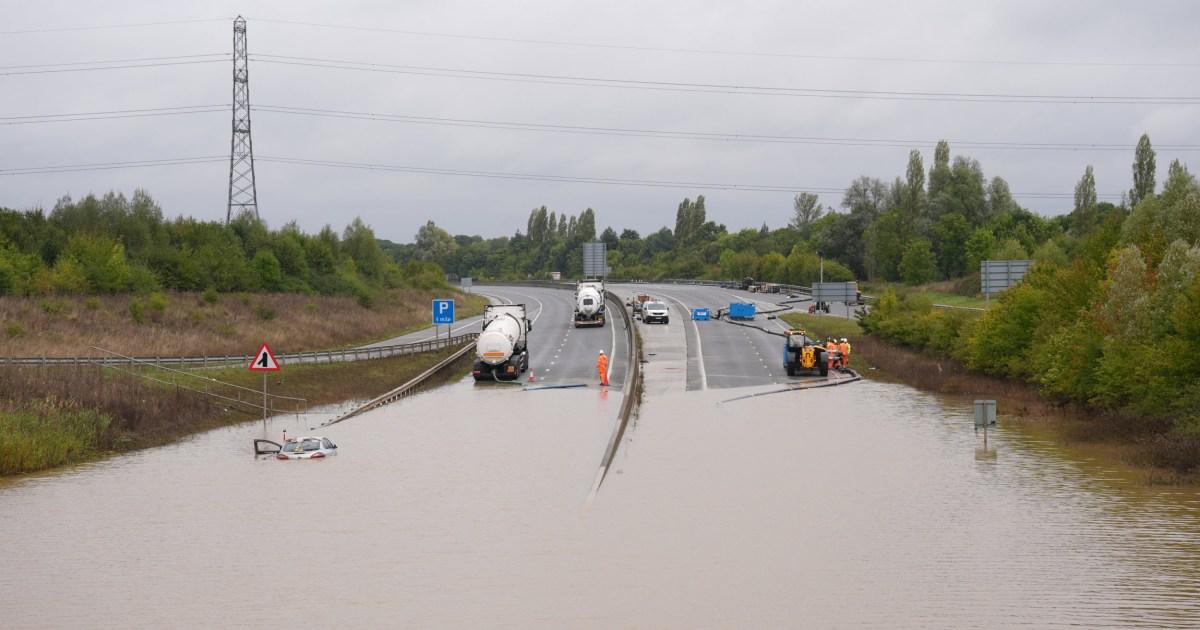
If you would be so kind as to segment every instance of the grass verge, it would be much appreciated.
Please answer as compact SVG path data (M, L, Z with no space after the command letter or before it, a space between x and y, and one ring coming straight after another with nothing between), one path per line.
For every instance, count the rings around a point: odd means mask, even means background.
M208 356L251 353L266 339L277 353L335 349L386 339L430 326L432 298L455 298L460 318L481 313L487 298L448 290L395 289L381 292L365 306L352 297L293 294L222 294L169 292L147 296L130 295L17 297L0 295L0 354L9 356L83 357L96 355L90 345L134 356Z
M169 384L155 383L95 366L61 367L0 367L0 475L13 475L84 462L127 451L164 444L196 432L261 417L261 410L204 396ZM371 398L405 382L452 354L453 349L407 356L346 363L289 366L269 376L268 389L271 394L306 398L310 406ZM256 390L261 387L261 376L240 369L204 373L217 379ZM443 380L458 376L457 365L446 370ZM258 405L262 400L248 391L242 396Z

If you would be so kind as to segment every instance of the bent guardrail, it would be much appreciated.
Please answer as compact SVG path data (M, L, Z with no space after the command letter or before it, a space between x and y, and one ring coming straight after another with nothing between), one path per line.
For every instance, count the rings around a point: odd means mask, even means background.
M475 344L473 340L450 356L400 386L381 395L355 408L319 425L323 427L339 423L366 412L396 401L408 395L427 380L437 373L460 359L475 348Z

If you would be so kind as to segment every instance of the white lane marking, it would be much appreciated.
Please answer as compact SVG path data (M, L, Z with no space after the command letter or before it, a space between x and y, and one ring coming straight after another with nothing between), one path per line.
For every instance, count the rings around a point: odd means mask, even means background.
M535 297L524 293L512 292L512 294L521 297L529 298L538 304L538 312L530 319L531 323L536 323L536 322L544 310L544 306L542 302ZM511 299L509 303L515 303Z
M701 391L708 389L708 382L706 370L704 364L703 349L698 327L693 321L692 328L696 339L697 347L698 370L701 378ZM659 292L665 297L672 300L681 306L686 314L691 314L691 309L683 301L673 296ZM686 356L686 348L685 350L685 358Z

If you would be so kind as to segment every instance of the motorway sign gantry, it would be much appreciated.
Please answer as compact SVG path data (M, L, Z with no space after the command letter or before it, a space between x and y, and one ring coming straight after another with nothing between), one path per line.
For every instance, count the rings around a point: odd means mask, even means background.
M602 242L590 242L582 244L583 252L583 272L585 277L590 278L599 278L606 277L611 271L607 264L607 258L606 243Z
M280 366L278 362L275 358L267 343L264 342L258 351L247 369L254 372L269 372L280 371Z
M432 301L432 324L437 325L445 324L448 325L455 323L455 305L453 300L443 299L436 299Z

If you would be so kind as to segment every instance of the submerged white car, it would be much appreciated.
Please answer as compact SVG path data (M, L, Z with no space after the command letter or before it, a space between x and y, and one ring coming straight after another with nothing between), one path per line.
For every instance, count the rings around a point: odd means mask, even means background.
M317 459L337 455L337 445L328 438L324 437L306 436L288 439L281 447L275 458L283 460L302 459Z

